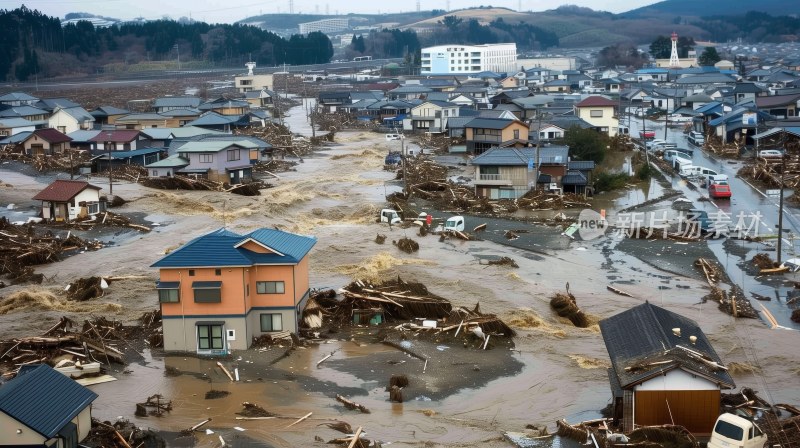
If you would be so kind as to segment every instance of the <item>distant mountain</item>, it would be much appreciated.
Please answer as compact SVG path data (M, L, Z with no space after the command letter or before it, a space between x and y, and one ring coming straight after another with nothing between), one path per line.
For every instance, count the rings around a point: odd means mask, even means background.
M619 14L620 17L641 18L667 14L673 17L681 17L692 16L696 17L741 15L751 11L763 12L775 16L795 15L800 14L800 2L795 0L761 0L757 1L749 0L667 0Z

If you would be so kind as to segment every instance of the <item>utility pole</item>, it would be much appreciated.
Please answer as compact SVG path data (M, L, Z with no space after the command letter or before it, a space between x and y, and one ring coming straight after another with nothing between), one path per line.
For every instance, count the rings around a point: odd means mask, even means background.
M112 133L108 131L107 136L108 140L107 145L108 157L107 161L108 167L107 165L108 170L109 180L109 195L113 195L112 167L111 143Z
M781 137L783 153L781 159L781 170L780 183L779 204L778 228L777 251L777 262L780 267L781 263L782 253L783 221L784 207L783 209L784 199L784 192L785 182L784 182L786 167L786 147L785 143L786 133L785 128L781 132Z
M537 111L537 134L535 155L534 168L534 184L533 188L534 190L538 189L538 183L540 172L540 157L541 135L541 129L542 115L540 107L536 109Z

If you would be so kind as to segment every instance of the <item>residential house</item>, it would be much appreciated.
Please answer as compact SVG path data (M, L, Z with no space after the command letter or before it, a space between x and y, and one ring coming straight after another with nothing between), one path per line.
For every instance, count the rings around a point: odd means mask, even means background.
M117 118L114 123L117 129L140 130L151 128L167 128L168 126L169 117L164 116L156 113L132 113L127 115Z
M778 118L785 118L798 116L798 109L800 109L800 90L796 93L784 95L779 95L756 97L755 102L756 106L762 111Z
M250 125L249 115L223 115L213 111L211 112L207 112L198 118L185 124L191 126L228 133L232 132L232 129L236 127L242 127Z
M518 118L523 121L527 121L537 119L540 114L547 113L548 107L555 102L554 96L544 94L540 95L512 99L511 103L519 108L519 112L512 110L515 114L519 114Z
M147 164L145 167L150 177L172 177L176 175L189 165L189 159L178 154L174 154L161 160Z
M475 167L474 184L475 192L477 196L493 199L512 199L521 197L538 184L534 181L536 160L538 155L540 180L544 176L548 183L555 183L560 184L562 179L567 172L568 154L568 146L546 146L538 149L530 147L518 148L492 148L473 159L471 163Z
M529 140L533 142L546 142L563 139L566 133L566 129L552 123L544 122L539 123L535 121L530 124Z
M433 91L432 89L421 85L408 84L406 85L402 85L387 92L388 99L412 100L410 99L422 99L426 98L427 94Z
M13 107L24 106L33 106L40 99L23 92L12 92L0 96L0 106L9 106Z
M165 148L141 148L133 150L126 150L114 151L109 154L102 152L91 159L94 164L93 172L101 172L108 169L109 165L113 168L118 166L129 165L147 166L160 160L165 152Z
M329 91L327 92L320 92L318 96L318 102L321 112L326 113L336 113L341 107L352 103L350 93L346 91Z
M252 167L250 156L251 143L245 140L233 142L222 140L212 141L191 141L178 148L177 153L190 162L180 173L232 184L247 182L252 179ZM149 164L146 168L150 169Z
M88 130L93 128L95 120L93 116L82 107L78 106L79 107L63 108L57 107L53 112L52 116L48 118L48 127L56 129L65 134L78 130Z
M522 140L527 141L529 129L528 125L518 120L510 120L476 117L465 125L465 136L468 153L478 155L491 148L499 146L505 142L513 140L517 141Z
M296 332L302 311L310 294L308 254L316 243L316 238L270 229L261 229L242 235L223 228L194 239L154 263L152 267L159 268L159 280L156 284L163 321L164 349L168 351L185 351L203 354L224 354L234 350L246 350L255 336L280 332Z
M744 82L740 82L735 84L733 91L734 95L734 102L737 103L750 100L755 101L756 97L765 95L769 92L759 87L754 83Z
M0 118L0 137L5 137L17 134L21 132L32 132L36 129L36 125L34 122L21 118Z
M449 118L459 117L459 106L455 104L447 102L427 100L418 105L411 108L411 116L403 121L404 130L415 132L442 133L447 129L447 125Z
M0 446L31 447L76 448L89 434L92 423L92 403L99 395L45 364L23 366L16 377L0 387Z
M117 119L132 113L125 109L118 108L111 106L101 106L90 112L90 113L95 119L95 125L114 125Z
M489 101L492 106L495 107L501 104L510 104L514 100L520 98L524 98L529 97L535 95L528 89L524 89L522 90L506 90L495 95L490 98Z
M99 191L102 189L85 181L57 179L34 196L33 200L42 201L42 216L45 220L64 221L72 221L78 219L84 219L105 211L105 202L101 201Z
M33 157L49 155L60 155L71 149L70 143L72 139L63 133L55 129L49 128L37 129L30 134L22 143L24 153Z
M619 125L615 110L616 112L617 103L611 100L601 96L590 96L575 105L575 115L589 123L600 132L606 133L607 135L612 137L617 135Z
M172 109L159 114L166 117L166 123L167 127L181 127L190 123L202 116L202 112L198 109Z
M595 167L595 162L590 160L584 161L574 161L570 160L567 165L567 172L561 180L563 193L570 193L586 195L591 191L592 179L592 174Z
M160 113L175 109L197 109L201 103L201 99L194 96L177 96L173 97L162 97L155 100L153 104L153 108L156 113Z
M554 79L544 83L541 87L541 90L545 92L556 93L571 93L572 91L570 82L565 79Z
M33 106L46 111L53 113L58 108L64 109L76 107L81 107L80 104L74 102L66 98L45 98L40 100L33 104Z
M480 83L479 85L471 84L462 84L451 91L452 97L450 101L459 104L464 102L456 98L460 95L462 95L472 100L472 103L477 105L482 108L486 108L489 103L489 97L493 95L493 90Z
M705 334L695 321L647 302L626 311L600 321L599 326L612 365L608 372L612 394L612 415L621 425L623 433L631 431L636 427L670 424L683 426L695 435L709 435L720 412L721 390L735 388L733 380Z
M273 74L261 74L257 75L250 73L243 75L235 75L235 87L239 93L246 93L254 91L267 90L273 88L274 84L274 78Z
M708 120L706 125L708 133L717 137L724 143L739 141L747 145L753 144L752 136L757 133L758 124L775 118L765 112L759 111L754 104L749 104L735 107L729 112L716 118ZM744 117L746 113L749 117Z
M87 151L91 152L92 148L95 146L96 142L92 141L102 131L98 130L78 130L67 134L72 140L70 143L71 148L76 151Z
M91 151L92 155L99 155L110 151L114 152L119 151L127 151L139 149L139 141L141 138L141 131L137 130L121 129L110 129L97 132L90 140L92 143Z
M273 100L275 93L269 90L265 89L257 90L248 91L244 94L245 96L245 100L249 103L251 108L269 108L273 106Z
M31 106L23 105L21 106L17 106L0 109L0 119L7 118L23 118L36 123L39 124L47 125L47 121L50 114L48 111Z
M203 112L214 112L221 115L232 116L240 116L245 114L249 111L250 105L247 101L241 100L221 98L216 98L218 99L211 100L201 104L196 108Z

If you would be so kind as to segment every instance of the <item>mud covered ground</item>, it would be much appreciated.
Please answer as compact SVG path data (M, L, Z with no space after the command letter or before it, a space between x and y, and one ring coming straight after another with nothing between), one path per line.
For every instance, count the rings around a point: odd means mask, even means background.
M298 349L283 358L283 352L249 350L223 360L229 368L239 368L243 381L231 383L211 360L146 352L144 361L129 365L116 382L91 386L100 396L94 405L94 414L106 420L124 416L139 425L175 433L210 417L215 435L198 434L195 440L172 439L171 446L217 446L219 434L244 446L327 446L313 436L328 440L341 435L319 424L336 419L364 428L370 438L391 442L393 446L506 447L502 431L523 431L525 424L546 424L553 430L555 420L564 417L571 421L596 417L611 399L607 377L608 358L597 325L580 330L550 311L549 296L568 287L593 322L648 300L697 320L711 339L724 362L760 367L756 374L741 370L733 373L738 386L752 386L766 397L800 404L799 332L770 330L759 320L735 320L700 301L708 286L687 263L706 251L701 247L634 241L619 247L609 240L569 241L555 229L529 228L526 239L510 246L492 235L481 241L440 240L435 236L418 237L415 229L388 228L374 222L387 194L397 189L393 173L382 171L382 159L392 144L377 133L337 133L337 144L303 160L293 172L282 173L260 197L244 197L216 192L151 190L134 184L116 183L113 190L129 202L115 212L141 215L145 221L160 223L152 232L125 239L98 252L87 252L37 269L45 275L40 301L10 308L0 319L0 337L39 334L63 314L79 319L92 314L129 321L158 306L153 287L158 272L148 267L167 251L222 225L243 233L264 226L315 235L319 241L311 253L311 284L317 288L340 288L355 279L377 280L397 276L423 283L432 292L470 309L478 302L484 312L496 313L519 333L510 344L498 342L485 352L461 341L411 341L436 359L423 373L420 360L378 342L368 328L359 335L345 333L330 335L331 342ZM140 275L145 278L111 284L105 296L83 304L90 308L72 309L57 300L70 279L92 275ZM0 204L34 205L29 199L45 185L39 179L0 168ZM157 392L173 400L174 410L165 418L134 418L134 403ZM406 373L412 381L404 403L390 403L385 389L392 373ZM243 401L254 402L285 418L256 421L235 420ZM370 415L348 410L333 399L338 392L371 409ZM390 243L404 236L417 240L421 249L409 256ZM519 229L529 223L490 221L488 233ZM499 256L512 257L520 267L488 266L482 261ZM1 304L27 285L0 289ZM210 389L231 392L225 397L206 401L205 394ZM612 283L636 297L622 297L605 290ZM308 421L287 428L291 421L313 411ZM376 233L388 234L384 246L374 243ZM335 355L317 367L315 363L333 351Z

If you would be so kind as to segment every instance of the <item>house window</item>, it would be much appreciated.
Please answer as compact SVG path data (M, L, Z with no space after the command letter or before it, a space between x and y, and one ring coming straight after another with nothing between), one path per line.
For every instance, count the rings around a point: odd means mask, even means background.
M191 269L187 272L189 272L189 276L195 276L195 270Z
M260 314L261 328L261 332L273 332L282 331L282 315L278 313L274 314Z
M158 171L156 170L152 170L152 176L157 177L158 177Z
M216 276L220 276L221 274L221 269L215 269L215 274Z
M257 290L257 294L281 294L285 293L284 281L264 281L262 282L256 282Z
M240 160L240 150L238 149L227 150L227 160L229 161L233 161Z
M158 291L159 297L159 301L162 303L179 303L179 289L159 289Z
M209 325L197 324L198 338L198 350L220 350L224 349L223 336L223 326L218 324L211 324Z
M596 118L600 118L603 117L603 110L590 110L590 117Z
M200 154L200 163L213 163L213 154Z
M248 86L252 85L252 80L247 80L243 79L242 81L241 79L241 85L244 86Z
M100 212L99 202L93 202L87 204L88 213L91 214L96 214Z
M59 126L58 125L57 130L62 133L66 133L66 127L64 126Z
M221 282L217 281L195 281L192 285L194 293L194 301L197 303L217 303L221 302Z
M520 137L520 131L518 130L513 130L514 139L519 139Z

